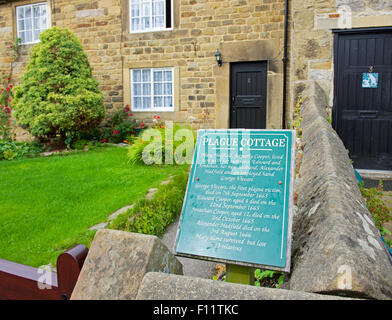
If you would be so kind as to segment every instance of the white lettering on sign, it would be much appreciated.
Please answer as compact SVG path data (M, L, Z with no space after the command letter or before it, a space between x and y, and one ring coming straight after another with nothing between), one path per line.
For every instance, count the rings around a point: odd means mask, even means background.
M203 144L208 146L235 147L240 143L241 146L256 147L277 147L282 148L286 147L286 139L282 139L276 138L272 139L264 138L242 138L240 142L238 138L217 138L205 137L203 140Z

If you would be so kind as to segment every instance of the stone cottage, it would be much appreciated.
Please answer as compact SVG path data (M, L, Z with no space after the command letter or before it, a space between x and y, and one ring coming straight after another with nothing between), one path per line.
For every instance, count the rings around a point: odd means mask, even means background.
M28 59L28 51L39 39L39 32L52 26L67 27L79 37L87 54L95 76L105 96L105 105L109 111L129 104L136 118L147 121L157 114L163 119L186 122L198 128L280 128L289 126L295 104L308 84L316 81L328 95L332 124L342 139L357 167L384 170L392 167L392 110L391 106L392 52L392 0L89 0L20 0L14 1L0 0L0 38L3 45L0 49L0 68L3 74L11 72L16 85ZM22 39L19 57L14 61L10 56L9 47L18 37Z
M196 127L225 128L238 125L234 120L229 122L234 113L240 127L252 120L257 127L279 128L282 123L282 51L284 28L284 0L226 0L218 1L196 0L99 0L95 1L79 0L61 0L39 1L2 1L0 8L0 34L2 42L9 44L18 37L22 38L21 57L9 67L6 47L1 50L1 69L13 68L15 78L19 78L27 59L28 49L38 41L39 32L51 26L67 27L79 37L87 54L95 76L101 85L107 109L116 109L129 104L136 118L147 120L158 114L164 119L193 123ZM240 111L241 104L250 105L246 112ZM216 52L220 52L221 66L217 63Z

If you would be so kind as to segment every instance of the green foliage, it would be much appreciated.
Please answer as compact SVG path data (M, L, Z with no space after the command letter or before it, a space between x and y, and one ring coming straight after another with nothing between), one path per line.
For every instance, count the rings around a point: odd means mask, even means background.
M11 43L10 48L13 52L14 58L15 61L18 58L19 54L20 47L22 40L21 38L16 38L18 39L13 40L12 45Z
M386 202L382 199L383 193L383 184L381 179L377 188L372 188L368 189L364 188L363 183L364 182L360 183L360 190L362 194L366 201L367 207L369 211L372 215L376 226L381 232L383 228L383 224L387 222L392 220L392 216L389 208Z
M18 142L14 141L0 140L0 160L12 160L17 158L28 157L32 157L43 151L43 147L39 143L35 142Z
M224 264L218 264L216 267L217 274L212 277L213 280L217 280L225 282L227 282L226 273L226 265Z
M135 138L133 143L128 150L128 160L131 165L138 164L166 164L183 164L184 159L188 160L187 163L190 163L192 158L196 136L195 132L187 125L182 125L178 123L172 125L172 127L160 125L155 125L151 128L144 130L140 136ZM143 151L151 157L149 158L155 161L150 163L145 162L143 158ZM145 149L147 147L150 149Z
M276 288L278 288L282 285L283 281L283 276L284 278L283 272L274 271L270 270L265 270L263 271L259 269L256 269L254 273L255 275L255 286L261 286L261 283L267 279L270 279L277 282L275 285Z
M90 150L91 149L97 146L98 144L97 142L85 140L86 139L80 139L76 141L72 144L73 149L78 150L82 150L86 148Z
M392 232L388 229L386 227L382 227L380 231L383 236L391 236L392 234ZM388 238L384 238L385 243L391 248L392 248L392 240L388 240Z
M294 109L293 120L289 127L294 130L296 130L296 133L297 137L302 137L302 128L300 127L303 119L300 114L302 106L303 106L304 98L302 97L301 96L298 100Z
M12 111L10 106L12 101L13 95L12 90L13 86L11 83L11 76L2 75L0 78L0 86L3 86L0 90L0 139L11 141L13 140L12 132L11 113Z
M137 202L134 207L118 217L111 223L110 228L120 230L153 235L162 236L167 226L174 221L181 211L187 183L188 175L188 170L185 170L174 177L172 181L169 184L160 186L159 190L152 200L142 199Z
M102 133L101 138L102 142L120 143L126 141L130 135L138 134L143 127L144 127L144 123L133 118L133 114L130 110L128 105L121 110L116 111L106 116L106 118L102 125Z
M73 33L64 28L53 27L41 33L40 38L41 42L32 48L26 70L21 80L20 86L16 87L13 106L18 123L24 127L34 136L41 138L52 138L59 134L63 142L67 139L72 140L79 131L98 126L105 114L105 108L103 104L103 96L98 86L98 82L93 78L90 65L79 40Z
M142 153L144 148L148 145L148 142L136 138L133 143L128 149L128 155L127 153L128 162L133 165L138 163L141 164L143 163Z

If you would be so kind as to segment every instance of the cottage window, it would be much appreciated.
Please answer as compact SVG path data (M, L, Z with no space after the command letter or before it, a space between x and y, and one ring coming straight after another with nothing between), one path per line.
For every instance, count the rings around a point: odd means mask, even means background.
M131 83L132 111L150 111L154 112L163 111L174 111L173 104L173 94L174 90L173 85L173 68L155 68L151 69L131 69Z
M20 38L22 44L26 44L35 43L39 42L39 37L40 33L48 28L48 11L46 3L38 3L29 5L17 6L16 8L17 30L18 38Z
M168 29L171 29L172 25L172 5L171 0L130 0L130 32L141 32L156 31Z

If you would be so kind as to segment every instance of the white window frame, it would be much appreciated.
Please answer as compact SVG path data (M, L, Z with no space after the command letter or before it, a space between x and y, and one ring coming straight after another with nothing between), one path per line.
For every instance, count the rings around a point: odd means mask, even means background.
M175 110L174 101L175 97L174 90L174 81L175 73L173 67L164 67L162 68L140 68L130 69L130 78L131 100L131 110L134 112L174 112ZM150 104L151 108L149 109L135 109L134 102L134 98L135 98L134 94L133 83L133 72L138 70L150 70L150 90L151 100ZM171 94L172 100L172 107L154 107L154 83L153 72L155 71L170 71L172 75L171 79L172 83L172 90Z
M46 29L43 29L41 32L50 28L51 26L51 21L50 16L51 18L50 12L50 8L47 2L38 2L40 3L35 3L31 4L16 6L15 9L16 23L16 27L18 38L22 38L20 36L19 23L18 14L18 10L22 8L31 7L31 18L32 36L33 39L34 35L34 29L35 31L34 24L34 19L33 12L34 12L33 8L37 6L40 6L45 5L46 7L46 12L47 18L46 16L47 22ZM25 45L38 43L40 42L39 38L35 40L33 40L30 42L21 42L21 45Z
M173 0L170 0L171 18L170 28L164 27L156 27L154 28L152 27L146 29L132 30L132 9L131 4L132 6L132 0L128 0L129 8L129 32L132 33L144 33L149 32L166 31L173 30L174 19L173 16L174 12L173 7ZM152 22L152 0L144 0L144 2L150 1L150 22L151 20L150 27L152 23ZM165 0L164 13L165 25L166 23L166 18L167 14L166 9L166 0ZM141 20L142 16L140 13L139 18L140 18L140 22L139 27L141 24Z

